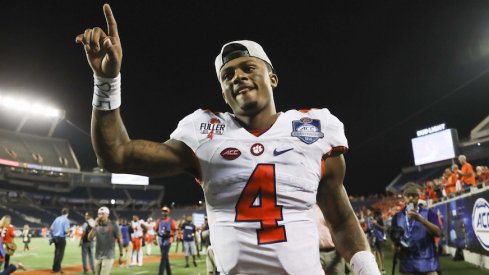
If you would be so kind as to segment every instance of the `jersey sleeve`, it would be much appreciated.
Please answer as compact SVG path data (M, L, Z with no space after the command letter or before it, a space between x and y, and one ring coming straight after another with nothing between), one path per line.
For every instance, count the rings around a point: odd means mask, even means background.
M324 156L326 158L332 156L336 156L340 155L344 153L348 150L348 142L344 130L344 125L337 117L330 113L328 109L324 108L324 109L315 110L320 118L321 119L325 143L326 141L327 150Z
M198 109L193 113L187 116L180 121L177 127L170 136L170 138L184 142L188 146L195 152L199 145L205 141L208 135L203 135L199 134L199 128L203 122L210 120L209 112L201 109Z

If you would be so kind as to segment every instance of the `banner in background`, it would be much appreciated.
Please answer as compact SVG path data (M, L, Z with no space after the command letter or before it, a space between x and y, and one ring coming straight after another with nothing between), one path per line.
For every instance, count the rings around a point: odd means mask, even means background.
M442 238L442 244L447 244L452 247L466 249L472 252L489 256L489 190L483 192L460 198L431 207L439 216L443 222L442 230L444 235L444 239Z

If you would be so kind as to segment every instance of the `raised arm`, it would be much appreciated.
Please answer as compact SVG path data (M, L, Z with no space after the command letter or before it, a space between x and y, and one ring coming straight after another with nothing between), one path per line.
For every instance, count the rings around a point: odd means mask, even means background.
M358 275L366 275L381 274L375 262L375 259L369 250L369 246L366 237L352 208L345 189L343 183L345 172L345 163L343 155L330 157L325 160L325 174L323 179L319 185L317 202L330 226L333 241L337 250L345 259L351 263L354 272Z
M93 71L96 82L95 96L108 101L95 101L94 106L107 108L94 108L92 112L92 124L91 128L92 143L100 166L114 172L131 173L152 176L167 176L186 172L196 175L197 170L191 149L180 141L170 140L164 143L160 143L142 140L131 140L127 132L120 114L119 107L111 108L110 99L113 95L117 88L117 81L120 81L120 72L122 60L122 49L116 21L109 5L105 4L103 8L107 24L107 34L99 27L87 29L76 37L76 43L83 44L88 62Z

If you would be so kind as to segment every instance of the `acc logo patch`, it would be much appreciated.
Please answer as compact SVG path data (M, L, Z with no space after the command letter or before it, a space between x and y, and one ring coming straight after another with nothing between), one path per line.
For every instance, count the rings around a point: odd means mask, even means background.
M315 142L320 138L324 138L324 133L321 132L320 120L316 119L312 119L307 117L304 117L299 120L292 121L292 127L293 131L291 132L291 136L299 138L302 141L307 144L311 144Z
M478 198L475 203L472 214L472 226L476 236L479 241L481 245L485 250L489 251L489 204L486 200L482 198Z
M236 148L225 148L220 154L222 157L228 160L234 160L238 158L241 154L240 150Z

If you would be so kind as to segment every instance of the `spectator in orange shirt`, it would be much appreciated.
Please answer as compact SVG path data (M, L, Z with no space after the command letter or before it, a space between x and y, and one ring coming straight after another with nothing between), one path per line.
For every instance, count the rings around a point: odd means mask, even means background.
M437 195L435 191L434 184L432 181L428 181L426 184L426 193L428 201L428 205L432 205L430 204L435 203L439 200L438 199Z
M457 190L457 186L456 186L458 178L458 173L457 173L459 169L457 164L453 164L452 166L452 170L451 170L448 168L445 170L448 174L445 187L446 189L447 196L452 197L454 196L457 191L461 191L459 190ZM461 187L458 188L461 189Z
M477 166L476 169L476 175L478 182L483 183L481 184L489 185L489 171L487 167L488 166Z
M460 179L463 184L468 185L465 187L472 186L476 186L475 175L473 168L471 164L467 162L466 157L465 155L461 155L457 158L462 166L461 170L458 172Z

